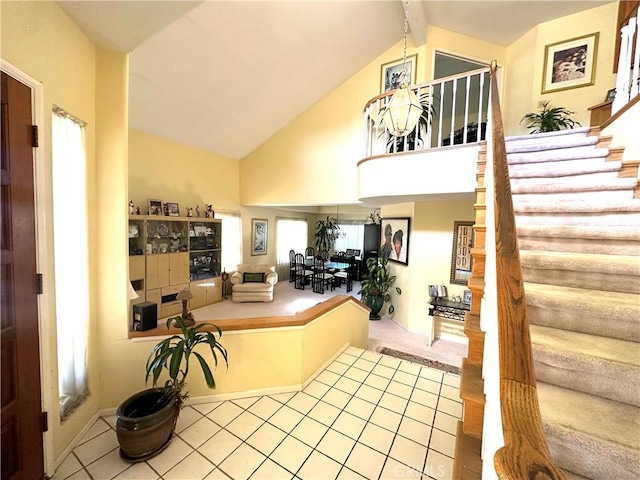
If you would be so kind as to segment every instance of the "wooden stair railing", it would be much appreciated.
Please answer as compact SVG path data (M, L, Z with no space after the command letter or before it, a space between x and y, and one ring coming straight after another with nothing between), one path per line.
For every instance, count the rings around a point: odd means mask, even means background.
M498 318L498 335L500 374L500 404L505 445L497 451L494 457L494 464L498 478L511 480L530 479L565 479L563 472L554 463L548 450L538 402L530 336L527 318L524 286L521 268L503 128L496 78L497 64L494 60L491 65L491 115L492 121L496 251L496 263Z

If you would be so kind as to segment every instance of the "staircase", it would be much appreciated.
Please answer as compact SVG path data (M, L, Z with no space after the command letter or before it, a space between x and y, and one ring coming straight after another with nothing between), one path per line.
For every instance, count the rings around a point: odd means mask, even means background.
M535 366L539 402L550 451L557 465L566 471L568 478L615 479L640 479L640 192L637 175L639 162L621 162L621 149L609 148L610 139L589 135L589 127L573 130L506 138L513 199Z

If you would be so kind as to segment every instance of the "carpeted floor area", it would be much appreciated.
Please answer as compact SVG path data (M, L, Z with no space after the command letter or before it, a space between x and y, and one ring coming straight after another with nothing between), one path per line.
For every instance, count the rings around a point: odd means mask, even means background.
M333 296L347 293L344 287L321 294L315 293L309 288L302 290L295 289L292 283L285 281L276 284L274 292L274 301L269 303L235 303L231 301L230 297L218 303L197 309L192 311L196 320L211 320L235 318L251 318L267 316L280 316L293 315L324 301ZM380 321L370 321L369 326L369 350L377 351L381 348L389 348L408 355L412 355L455 367L461 367L462 358L466 356L467 349L466 345L438 339L429 347L427 335L408 331L390 318L384 315ZM357 298L360 287L359 282L354 282L353 288L350 294Z

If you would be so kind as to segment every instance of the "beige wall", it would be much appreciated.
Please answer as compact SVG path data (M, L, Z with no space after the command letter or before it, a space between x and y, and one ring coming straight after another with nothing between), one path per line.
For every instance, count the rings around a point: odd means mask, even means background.
M613 2L602 6L540 24L508 47L508 59L505 88L505 132L510 135L529 132L518 124L523 115L529 112L538 111L538 101L550 101L552 106L562 106L577 113L571 117L588 127L590 114L587 109L604 101L608 89L615 87L615 76L612 72L614 47L617 34L617 3ZM599 31L599 42L597 51L595 85L545 94L541 94L545 46L547 45L593 33Z
M43 369L42 374L50 388L43 392L45 405L49 412L50 432L45 436L47 473L52 474L52 462L56 460L98 409L100 384L99 369L98 332L99 313L97 296L99 268L97 251L90 248L90 315L89 386L93 395L63 424L59 420L55 318L53 258L48 252L53 252L51 165L51 108L55 104L88 123L85 132L87 160L87 204L90 213L98 208L98 187L94 177L98 172L96 165L96 50L92 44L54 2L2 2L1 30L2 58L28 75L41 82L43 86L43 123L40 127L43 164L36 164L36 174L39 179L37 201L38 229L38 271L44 274L44 294L40 300L40 322L47 324L46 329L51 335L42 338ZM96 217L89 215L90 226L89 240L93 245L97 240ZM122 239L124 234L115 231L116 239Z

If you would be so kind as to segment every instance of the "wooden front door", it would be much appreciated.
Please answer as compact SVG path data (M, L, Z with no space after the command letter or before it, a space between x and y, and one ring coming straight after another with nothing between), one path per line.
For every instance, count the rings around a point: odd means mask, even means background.
M31 89L8 75L1 73L1 141L0 154L1 188L0 198L1 206L1 387L1 471L2 479L35 479L44 477L43 439L37 299L33 153L33 137L31 104Z

